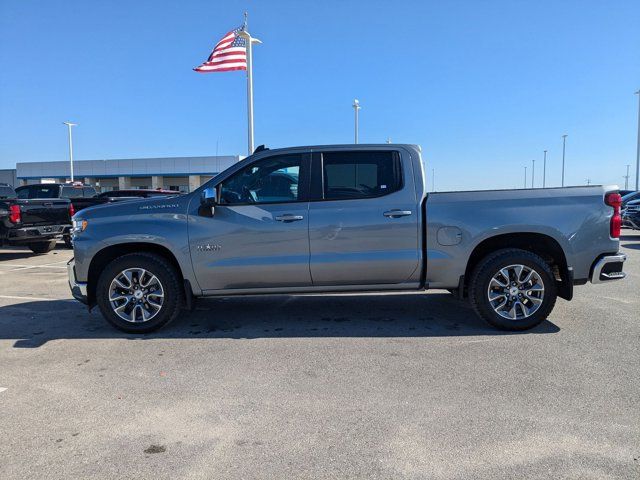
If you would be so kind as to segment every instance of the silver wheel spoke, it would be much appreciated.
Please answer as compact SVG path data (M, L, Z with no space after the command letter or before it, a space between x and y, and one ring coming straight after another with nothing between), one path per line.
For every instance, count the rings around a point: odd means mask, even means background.
M518 265L514 267L513 270L515 274L515 281L518 282L518 283L522 281L520 279L525 266L522 265Z
M489 299L490 301L494 301L501 298L506 298L506 294L499 292L489 292Z

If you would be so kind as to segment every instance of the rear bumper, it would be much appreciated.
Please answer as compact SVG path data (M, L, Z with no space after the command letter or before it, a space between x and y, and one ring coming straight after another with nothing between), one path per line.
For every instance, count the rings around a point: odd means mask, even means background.
M73 258L67 263L68 281L71 291L73 297L84 304L88 304L87 288L87 284L82 282L78 282L76 278L75 269L75 261Z
M597 260L593 265L590 279L592 283L596 284L616 280L620 280L626 277L626 275L623 271L623 265L626 259L626 255L621 253L613 255L607 255Z
M7 242L13 244L25 244L53 239L62 236L64 232L71 227L68 225L47 225L43 226L37 226L11 229L8 231Z

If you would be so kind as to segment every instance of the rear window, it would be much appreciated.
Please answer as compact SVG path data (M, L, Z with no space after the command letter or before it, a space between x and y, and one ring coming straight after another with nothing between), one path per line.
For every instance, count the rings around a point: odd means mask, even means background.
M387 195L400 189L402 185L401 165L398 152L388 151L378 152L372 151L364 152L329 152L323 154L323 167L324 185L323 189L324 199L329 200L371 198Z
M84 187L83 189L84 197L87 198L91 198L96 196L97 195L97 191L92 187Z
M65 186L63 188L62 186L61 198L79 198L83 197L83 188L81 187Z
M59 198L59 185L53 185L41 184L39 185L33 185L23 188L17 190L18 198L32 199L55 198Z

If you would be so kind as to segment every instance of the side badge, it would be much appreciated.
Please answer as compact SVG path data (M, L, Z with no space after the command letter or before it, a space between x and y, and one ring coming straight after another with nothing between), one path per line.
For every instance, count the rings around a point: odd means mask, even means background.
M203 245L197 245L196 250L202 252L213 252L221 250L222 247L220 245L212 244L205 244Z

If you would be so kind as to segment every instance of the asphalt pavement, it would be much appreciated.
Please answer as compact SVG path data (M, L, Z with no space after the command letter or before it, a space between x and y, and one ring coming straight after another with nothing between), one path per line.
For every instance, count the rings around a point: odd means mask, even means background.
M353 479L640 478L640 232L624 231L620 250L628 255L625 281L577 287L573 302L559 300L549 320L525 333L501 333L482 323L468 306L442 290L419 294L282 296L198 300L197 309L155 334L134 336L114 331L99 314L72 300L67 285L65 263L73 254L62 248L40 257L21 249L0 249L0 479L112 479L116 478L191 479Z

